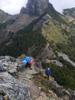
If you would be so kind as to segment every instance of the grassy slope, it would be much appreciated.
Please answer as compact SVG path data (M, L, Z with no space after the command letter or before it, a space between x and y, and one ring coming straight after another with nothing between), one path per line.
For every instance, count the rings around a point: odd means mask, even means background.
M43 25L42 29L42 33L43 35L46 39L46 40L50 42L51 41L53 41L55 43L60 43L58 42L63 43L61 42L67 43L68 39L67 35L63 34L61 27L58 26L53 23L52 20L49 20L49 23L46 25L47 24ZM61 40L61 41L60 42L60 40Z
M69 32L67 33L69 41L68 40L68 44L61 43L57 43L57 48L68 55L70 58L71 59L74 61L75 61L75 25L73 23L69 23Z
M65 28L65 30L63 30L57 23L56 25L52 22L50 21L48 25L49 26L45 25L44 26L42 30L43 34L45 34L45 38L46 36L48 41L52 40L55 44L55 51L61 51L65 53L70 56L71 59L75 61L75 34L74 34L75 32L73 23L71 26L70 24L69 31L68 33ZM52 71L52 75L56 80L58 83L62 85L66 88L68 88L75 89L75 68L66 62L62 59L62 61L59 57L59 60L63 63L64 67L63 68L59 68L59 67L55 65L50 63L51 64L43 64L43 68L44 66L45 68L49 66L50 68L51 66ZM46 31L48 34L49 35L46 35ZM64 33L66 34L63 34Z

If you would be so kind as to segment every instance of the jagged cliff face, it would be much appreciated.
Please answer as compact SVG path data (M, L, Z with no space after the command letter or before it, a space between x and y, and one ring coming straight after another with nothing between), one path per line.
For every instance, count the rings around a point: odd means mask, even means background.
M31 15L40 15L44 13L47 9L48 7L49 0L28 0L27 7L27 12Z
M64 9L63 14L68 17L72 19L75 19L75 6L74 8Z

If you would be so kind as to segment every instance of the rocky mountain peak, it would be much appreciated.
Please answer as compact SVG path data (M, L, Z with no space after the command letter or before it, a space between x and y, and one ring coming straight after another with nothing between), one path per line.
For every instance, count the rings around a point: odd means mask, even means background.
M49 0L28 0L27 6L26 9L27 7L27 12L31 15L38 15L38 16L42 14L47 10L49 2Z
M69 16L73 18L75 18L75 7L67 9L64 9L63 13L65 14L63 15Z

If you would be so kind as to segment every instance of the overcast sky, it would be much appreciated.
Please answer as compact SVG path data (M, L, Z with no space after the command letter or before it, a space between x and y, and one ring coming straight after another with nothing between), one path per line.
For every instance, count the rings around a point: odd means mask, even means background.
M19 13L20 10L22 6L25 6L27 2L27 0L0 0L0 9L1 9L11 14L14 14ZM57 11L62 12L62 9L67 8L75 7L75 0L50 0L50 1L56 9Z

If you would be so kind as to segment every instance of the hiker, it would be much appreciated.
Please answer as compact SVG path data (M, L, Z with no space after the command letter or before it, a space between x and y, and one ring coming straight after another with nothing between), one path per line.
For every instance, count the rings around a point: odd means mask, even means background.
M25 66L26 67L30 67L28 68L32 69L31 66L33 62L31 57L24 57L22 61L22 62Z
M48 78L48 80L51 75L51 69L50 68L46 68L45 70L45 74Z

